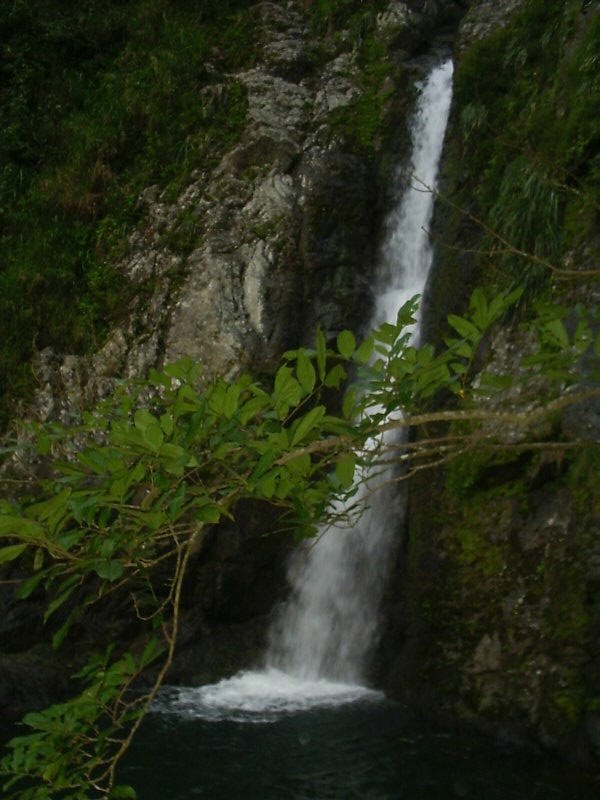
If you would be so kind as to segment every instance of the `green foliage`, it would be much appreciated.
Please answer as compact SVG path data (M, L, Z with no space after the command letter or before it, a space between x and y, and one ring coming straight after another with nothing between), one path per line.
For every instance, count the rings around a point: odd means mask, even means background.
M345 144L356 152L372 154L384 135L384 109L394 90L384 88L385 81L393 72L394 66L386 52L385 46L374 38L372 32L360 40L359 60L361 65L362 92L347 105L334 109L330 115L330 123L334 131L344 138Z
M56 791L69 800L78 800L93 791L102 796L127 796L128 789L115 787L115 768L170 663L176 642L181 588L189 557L201 541L205 528L235 514L236 503L245 498L279 507L282 524L305 536L314 534L317 524L332 514L331 498L353 496L356 468L378 456L363 447L382 419L381 412L367 412L375 402L415 409L438 388L453 383L452 372L442 368L447 358L410 344L408 328L414 321L415 300L403 307L395 324L386 323L360 344L349 330L339 333L333 350L319 330L313 350L303 348L288 352L268 387L245 375L231 381L216 380L199 390L201 367L187 359L150 374L147 380L126 385L71 427L30 424L17 443L5 451L44 462L43 477L27 480L19 496L0 505L0 562L27 564L30 572L17 591L21 599L43 590L46 600L45 623L53 627L52 644L59 648L75 621L115 592L126 591L141 630L136 642L148 642L140 656L127 652L95 658L79 677L85 685L72 700L23 719L33 733L14 739L2 764L5 796L28 800L40 800ZM364 392L347 391L341 415L328 412L327 397L347 381L349 368L358 368ZM161 654L164 661L153 691L140 695L132 691L143 668ZM478 299L477 320L483 329L493 316L482 311L496 306ZM171 572L165 589L165 567Z
M148 381L127 387L90 413L73 429L55 425L31 426L29 448L48 461L49 475L14 502L3 502L0 517L0 538L11 543L0 549L0 561L9 562L21 556L35 563L31 576L20 585L19 596L25 598L43 587L47 597L46 622L51 623L63 608L52 642L59 647L74 621L92 605L125 584L133 604L131 612L147 630L147 646L139 657L126 652L116 659L95 659L81 676L85 688L70 701L23 719L34 732L10 742L11 753L2 762L5 795L36 800L58 790L65 799L88 797L93 785L101 796L124 797L129 790L114 787L114 767L127 741L128 730L152 698L129 694L142 669L165 649L171 657L176 635L178 599L186 561L205 527L233 514L236 502L245 497L280 506L284 523L310 535L333 494L349 490L354 456L338 458L358 436L343 418L330 416L319 398L327 385L345 377L342 356L327 351L319 358L324 380L316 381L315 353L303 349L290 355L277 372L269 391L245 375L232 382L216 380L201 392L195 387L201 369L188 359L151 374ZM172 575L166 597L154 575L158 565L171 564ZM327 439L334 436L337 447L327 447ZM348 352L351 335L342 336ZM141 399L154 398L145 406Z
M125 384L113 396L85 414L79 425L29 424L4 454L40 462L40 477L23 479L22 491L0 504L0 562L10 565L17 560L30 572L17 589L21 599L43 591L46 601L44 620L52 629L52 645L59 648L74 623L116 591L131 599L131 614L140 629L135 650L95 657L78 677L82 688L71 700L23 719L33 733L13 739L1 764L5 793L16 800L41 800L58 792L66 799L134 796L132 788L115 786L116 767L167 672L176 645L182 585L189 560L201 543L207 527L234 516L240 500L268 503L280 510L282 526L309 537L341 507L331 501L355 496L357 475L389 458L384 447L367 446L383 429L416 423L432 398L441 391L453 393L466 415L463 436L453 453L459 456L465 444L497 439L469 414L481 397L466 381L483 338L520 296L519 291L489 299L482 290L474 291L467 316L449 319L455 332L441 352L411 342L417 299L405 303L394 323L384 323L360 343L350 331L342 331L332 343L318 330L314 347L288 351L268 386L244 375L232 380L215 379L200 390L201 366L187 359L150 373L148 380ZM526 363L547 375L550 397L581 378L572 365L592 347L594 322L581 311L576 326L563 324L565 310L542 306L529 331L540 344ZM501 549L484 540L476 528L465 522L458 541L460 561L467 568L478 562L486 579L498 575L504 563ZM153 689L140 695L135 686L145 666L161 658ZM345 392L341 413L333 413L327 404L332 392L345 386L351 370L357 382ZM498 387L485 386L485 398Z
M128 232L141 216L136 199L141 189L155 183L175 195L194 169L210 166L237 139L246 115L245 89L224 75L254 58L255 18L246 12L247 2L193 3L182 0L112 0L104 4L46 1L34 5L20 1L1 4L0 23L3 33L0 99L0 162L0 343L0 424L13 399L27 397L32 381L29 364L33 343L40 349L48 345L77 352L100 343L109 323L121 316L133 293L114 265L126 251ZM190 234L180 230L185 252Z
M342 28L349 31L355 43L360 41L372 30L377 12L382 10L386 5L383 0L304 0L304 5L309 14L313 30L318 33L333 35Z
M161 653L156 639L151 639L148 645L137 658L127 652L122 658L111 660L111 647L104 655L93 658L83 670L74 677L81 680L84 685L82 692L67 702L51 706L43 711L28 713L21 722L32 732L13 738L8 745L10 752L1 763L2 772L13 776L3 785L8 797L17 797L21 800L45 800L58 795L65 800L88 800L90 786L104 782L106 777L108 754L115 749L115 740L135 717L146 700L129 696L128 690L135 680ZM108 798L133 798L137 796L133 788L125 785L113 785Z
M580 268L597 268L598 251L593 241L598 222L600 161L597 119L600 112L600 84L598 62L600 47L600 11L592 6L583 16L580 0L533 0L524 4L508 25L477 42L460 58L455 79L455 98L461 111L462 145L455 156L470 198L475 194L476 206L459 198L458 204L471 209L493 233L483 238L479 273L486 282L497 286L522 285L539 294L545 291L552 272L542 261L559 268L572 261Z

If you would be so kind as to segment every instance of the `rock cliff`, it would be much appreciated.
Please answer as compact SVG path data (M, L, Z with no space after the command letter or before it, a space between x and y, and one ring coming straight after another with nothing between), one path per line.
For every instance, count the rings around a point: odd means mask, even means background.
M283 350L300 343L311 344L318 324L331 336L344 327L360 329L370 302L369 280L381 217L389 200L386 171L402 158L407 143L406 122L412 105L414 83L427 65L429 48L444 46L462 6L450 0L380 3L365 11L358 1L347 21L353 25L315 26L310 3L261 2L251 6L254 57L251 65L227 75L208 63L206 85L199 88L198 100L210 114L227 107L233 93L243 96L246 112L236 140L212 165L196 170L176 195L154 184L140 193L135 209L140 222L128 233L127 252L116 266L132 297L124 319L110 330L101 348L83 355L67 354L49 346L36 353L33 364L36 387L30 413L42 420L71 421L94 402L110 394L119 380L145 374L148 369L187 355L203 362L205 380L246 370L269 371ZM260 660L269 613L285 588L284 563L290 542L269 532L277 527L265 509L240 509L237 525L216 527L195 558L185 596L182 647L170 679L198 683L214 680ZM7 611L0 629L3 653L0 657L0 706L11 715L65 693L80 653L109 631L112 640L136 637L136 628L120 620L118 600L55 654L45 640L39 601L14 605L10 583L0 586Z
M456 97L443 165L442 196L436 215L437 263L425 297L425 335L439 345L448 312L462 312L474 285L500 292L517 281L525 284L531 298L569 303L598 301L597 282L559 283L488 241L481 220L523 251L565 265L593 266L598 258L597 213L598 12L588 2L553 0L415 0L348 4L348 17L317 26L313 2L250 3L253 58L226 72L209 62L197 96L209 116L230 108L232 96L244 113L233 143L197 167L176 191L157 184L145 188L136 199L136 225L128 231L126 252L115 266L131 296L127 313L113 324L101 347L81 355L46 346L34 355L35 392L31 411L41 419L70 421L96 400L112 392L117 382L184 355L203 361L206 379L247 369L268 372L286 347L311 342L317 324L331 336L344 327L360 329L370 302L369 280L382 217L390 200L385 175L404 157L415 84L436 48L450 44L458 18L466 11L456 42ZM529 738L589 761L600 753L600 575L597 436L599 409L592 404L575 407L532 437L556 443L540 453L463 454L451 466L412 483L405 543L386 597L386 624L372 674L394 696L451 718L459 717L511 738ZM236 523L215 528L195 557L185 589L182 645L170 679L194 683L209 682L260 660L270 612L285 590L284 560L291 543L273 533L278 525L265 508L241 508ZM137 629L120 620L118 599L57 656L45 642L38 601L15 605L10 582L0 586L6 612L0 625L0 707L13 714L65 693L80 652L108 633L115 639L135 639ZM514 318L494 331L477 366L504 368L528 347ZM567 440L582 444L575 453L560 447ZM536 395L543 387L532 384L518 390Z
M597 403L579 404L537 430L501 432L504 442L535 441L541 451L465 452L447 468L412 483L406 545L396 577L382 649L381 678L393 693L451 717L460 716L508 738L535 740L577 759L596 761L600 754L599 550L597 492ZM515 366L532 345L519 326L535 301L595 306L598 299L598 280L574 273L569 281L552 279L552 268L536 268L531 259L506 252L498 237L558 268L597 266L597 231L585 210L598 191L593 169L599 154L583 120L598 101L598 83L587 84L586 60L598 47L598 16L587 3L493 3L482 2L472 6L458 35L455 103L444 157L442 186L436 221L437 261L427 290L425 327L428 338L440 345L448 312L462 313L475 285L499 292L521 281L527 285L527 304L495 330L479 356L477 368L513 374L515 381L504 402L534 402L544 395L544 381L515 373ZM536 182L537 198L522 191L528 179ZM581 365L581 386L586 384L590 360ZM571 117L569 130L562 127L565 114ZM560 447L564 442L576 442L575 450ZM577 105L583 85L586 99ZM528 233L527 213L534 222ZM581 136L581 152L573 141Z
M101 350L84 356L65 355L48 348L36 354L34 369L38 385L32 409L39 418L68 418L112 390L115 379L143 374L151 367L186 355L203 362L207 378L252 368L265 370L282 351L301 342L310 343L318 324L331 334L344 327L359 328L369 303L369 278L381 215L386 203L385 166L400 159L406 139L404 128L413 82L420 65L415 59L459 12L458 2L376 4L382 10L367 14L365 34L342 29L320 36L311 31L303 4L262 2L251 8L257 20L259 49L253 67L227 76L201 90L198 101L217 106L236 87L243 87L248 109L238 143L227 151L212 170L203 170L172 200L157 185L144 190L137 201L144 222L129 234L128 252L117 269L136 289L124 323L111 329Z

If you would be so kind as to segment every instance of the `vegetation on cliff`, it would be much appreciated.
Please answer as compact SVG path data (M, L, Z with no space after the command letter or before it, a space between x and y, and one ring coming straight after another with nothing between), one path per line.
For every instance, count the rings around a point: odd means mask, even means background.
M436 693L435 703L467 717L515 727L552 746L568 747L583 757L598 757L598 711L600 655L595 637L600 618L598 516L591 497L598 493L596 401L590 401L550 418L530 431L534 447L499 447L494 451L466 450L433 480L417 481L413 487L407 590L412 615L421 622L418 670L425 683L447 688ZM444 167L445 181L438 213L437 261L429 295L430 332L437 341L443 340L448 312L460 312L475 285L501 292L518 285L524 289L518 309L480 351L470 383L483 370L511 373L504 391L504 403L536 403L549 392L546 376L555 374L552 359L534 365L525 321L562 306L561 327L549 315L545 335L556 339L559 358L570 359L580 388L595 387L598 351L579 359L569 350L581 318L598 307L600 152L597 123L600 112L600 12L590 3L532 1L523 3L507 24L465 47L456 62L454 115ZM522 358L534 370L521 371ZM575 447L565 446L571 437L579 442Z
M0 207L2 234L0 241L0 415L17 400L27 399L31 387L30 360L33 350L51 346L77 353L100 343L109 323L124 314L131 292L115 265L127 247L127 235L141 216L137 201L140 191L151 184L179 188L193 170L212 164L235 140L245 116L245 90L224 75L253 60L256 31L255 20L246 12L249 2L167 2L163 0L133 0L86 4L50 1L34 5L18 1L1 5L0 26L3 31L0 106L1 147ZM214 94L209 89L224 81L226 89Z
M46 0L36 6L17 0L0 8L0 26L3 31L0 101L0 156L3 166L0 178L0 427L5 425L12 409L30 398L34 383L30 365L32 354L47 347L78 354L99 347L111 325L122 319L136 290L118 268L133 227L143 224L144 207L138 201L141 190L155 184L173 199L194 174L213 167L237 139L245 122L246 90L231 76L255 63L261 44L260 10L248 0L212 0L198 4L184 0L111 0L101 5ZM383 2L365 3L360 0L319 0L300 4L317 43L331 41L349 48L364 40L365 53L371 53L373 44L367 35ZM355 133L362 143L381 118L358 101L367 119ZM369 67L367 95L379 109L382 102ZM336 42L342 21L350 40ZM311 56L317 68L320 56L316 44Z
M600 165L598 121L600 114L600 14L589 8L583 14L580 0L529 0L510 23L469 47L459 60L455 80L455 98L459 130L453 140L456 162L461 168L460 186L452 199L457 206L472 212L488 229L488 234L480 238L479 281L504 286L507 279L539 291L554 277L568 277L569 270L580 272L597 268L600 252L596 233L600 200Z

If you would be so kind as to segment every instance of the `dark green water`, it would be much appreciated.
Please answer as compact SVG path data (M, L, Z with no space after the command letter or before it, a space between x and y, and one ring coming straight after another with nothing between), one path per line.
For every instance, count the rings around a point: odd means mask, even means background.
M267 723L200 720L165 714L150 714L123 767L121 778L136 786L140 800L307 800L449 800L456 797L477 800L590 800L600 797L600 784L576 771L545 758L504 750L481 738L437 732L409 717L400 707L386 701L375 703L357 703L337 708L298 712Z

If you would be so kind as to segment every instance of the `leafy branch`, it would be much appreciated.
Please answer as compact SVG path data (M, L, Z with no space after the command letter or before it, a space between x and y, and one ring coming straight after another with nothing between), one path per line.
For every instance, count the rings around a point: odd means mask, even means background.
M314 347L288 351L269 386L246 375L227 381L220 379L199 390L200 366L187 359L150 373L147 380L128 384L84 416L79 425L29 424L4 449L4 467L0 477L9 499L0 502L0 562L29 574L17 587L17 597L44 596L46 623L59 619L51 640L59 648L77 620L113 595L126 598L139 631L130 649L109 647L75 676L82 690L67 702L25 716L23 723L31 732L13 739L0 766L6 798L29 800L136 797L133 787L118 784L117 768L168 672L176 650L183 588L189 564L201 547L207 528L235 515L238 502L248 500L274 505L300 536L314 536L318 526L345 512L351 521L356 516L356 484L391 461L405 466L392 480L407 480L418 472L445 463L469 449L572 447L576 442L539 442L528 432L535 421L556 415L572 404L600 397L596 372L590 367L582 389L580 363L590 354L600 355L597 313L539 305L534 319L524 324L535 344L518 368L545 381L545 399L512 401L504 395L514 382L511 375L475 373L479 348L520 295L518 291L488 299L479 288L472 295L467 315L448 317L452 332L439 353L410 339L417 305L415 298L401 309L395 323L385 323L359 343L350 331L343 331L330 343L319 330ZM382 434L392 429L416 431L419 437L382 440ZM441 392L453 398L452 407L431 407ZM331 392L343 394L340 411L330 408ZM151 668L154 676L149 689L145 673ZM333 500L347 500L346 512L335 511L343 506ZM366 500L377 488L370 479Z

